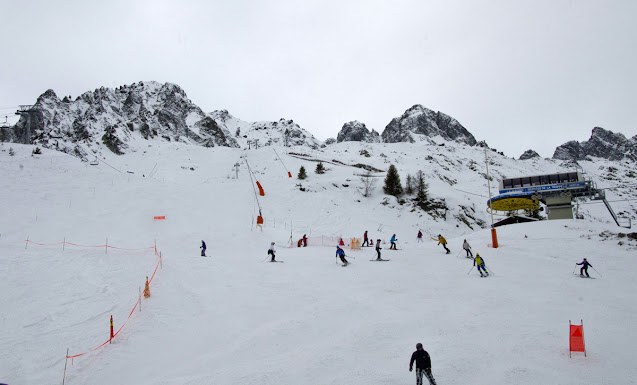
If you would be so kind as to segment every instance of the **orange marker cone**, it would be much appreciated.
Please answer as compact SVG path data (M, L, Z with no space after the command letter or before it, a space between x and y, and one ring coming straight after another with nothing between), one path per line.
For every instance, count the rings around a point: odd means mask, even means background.
M150 297L150 291L149 286L148 277L146 277L146 280L144 292L144 297L146 298Z

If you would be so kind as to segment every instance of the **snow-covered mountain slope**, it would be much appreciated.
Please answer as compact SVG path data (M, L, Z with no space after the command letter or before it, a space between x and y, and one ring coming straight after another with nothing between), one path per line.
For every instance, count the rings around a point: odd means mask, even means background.
M583 160L589 157L596 157L611 160L620 160L627 159L633 162L637 161L637 135L629 139L620 133L615 133L596 126L592 131L590 139L581 143L576 141L570 141L556 148L553 157L554 159L571 160Z
M89 351L108 339L108 319L113 314L116 331L131 314L126 326L110 344L68 362L65 379L67 384L106 383L168 384L390 384L414 382L407 363L416 343L421 341L432 356L433 373L439 383L535 384L539 382L566 384L628 383L637 375L630 350L637 340L630 328L637 313L631 295L637 288L631 266L637 243L625 236L596 205L587 205L585 220L547 221L498 228L500 249L489 248L490 232L454 219L460 204L475 209L476 218L488 221L484 211L486 190L481 164L484 154L479 148L457 145L343 143L310 152L304 146L275 154L270 147L251 151L223 147L207 148L171 142L120 156L107 153L95 167L66 154L44 149L42 155L31 156L34 146L0 144L1 200L8 203L0 222L0 382L25 385L60 382L64 369L66 349L72 355ZM379 184L368 199L356 191L362 169L351 166L354 162L381 169L395 163L402 176L423 169L433 197L445 198L449 209L445 221L390 198L386 201ZM335 263L333 247L286 248L290 238L325 235L360 236L364 230L386 242L395 232L401 251L381 250L388 262L370 262L373 250L346 251L352 265L344 268ZM24 239L47 244L62 242L138 249L156 244L163 260L151 286L151 296L130 314L146 276L151 275L158 260L152 251L52 246L25 245ZM490 153L494 174L521 174L564 167L559 161L540 159L518 162ZM568 321L584 320L587 354L568 355ZM630 165L603 161L583 162L582 167L599 178L622 177ZM460 250L465 238L484 259L492 275L482 280ZM245 159L266 191L259 201L266 223L262 232L253 223L258 210ZM416 244L416 229L446 236L453 254L446 255L429 237ZM598 279L582 279L572 273L583 256L596 268L589 273ZM276 241L278 263L264 262L270 241ZM309 159L322 159L328 171L321 175L313 173L316 162ZM207 241L209 258L199 258L200 240ZM309 171L305 181L295 179L300 165ZM239 179L233 179L235 162L240 162ZM166 220L154 221L154 215L166 215Z

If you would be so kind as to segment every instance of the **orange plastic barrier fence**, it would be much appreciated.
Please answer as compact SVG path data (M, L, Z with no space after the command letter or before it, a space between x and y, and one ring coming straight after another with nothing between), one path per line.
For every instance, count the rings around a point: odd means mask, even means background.
M167 218L164 216L154 216L154 220L164 220Z
M154 269L152 276L148 279L147 286L152 282L161 263L161 254L157 250L156 246L153 246L141 248L121 248L109 245L101 245L93 246L81 245L65 241L49 244L39 243L28 240L24 240L26 242L41 246L48 246L66 244L81 247L104 247L122 250L127 250L131 251L153 249L155 254L159 259ZM112 341L112 340L124 327L132 315L139 304L140 298L138 297L126 320L114 334L111 329L111 337L100 345L83 353L71 355L67 355L66 358L71 358L73 366L74 358L82 356L92 352L102 347ZM112 315L111 317L111 327L112 329Z

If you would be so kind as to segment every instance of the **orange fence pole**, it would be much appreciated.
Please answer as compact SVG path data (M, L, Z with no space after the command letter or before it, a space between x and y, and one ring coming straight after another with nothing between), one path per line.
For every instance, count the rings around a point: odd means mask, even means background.
M111 314L110 321L110 337L109 342L110 344L114 336L113 333L113 317Z

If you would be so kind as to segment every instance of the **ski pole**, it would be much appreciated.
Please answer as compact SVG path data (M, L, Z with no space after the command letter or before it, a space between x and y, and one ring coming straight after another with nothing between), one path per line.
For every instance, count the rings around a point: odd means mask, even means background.
M459 256L464 249L462 249L456 256L456 258L459 257Z
M577 263L575 263L573 271L573 274L575 274L575 271L577 267Z
M492 269L490 267L489 270L491 270L491 274L495 275ZM486 268L486 263L484 266L485 270Z
M599 273L600 277L603 277L595 268L591 266L591 269L592 267L594 271L597 272L598 275Z
M467 275L472 271L475 266L476 265L472 266L471 270L467 273Z

